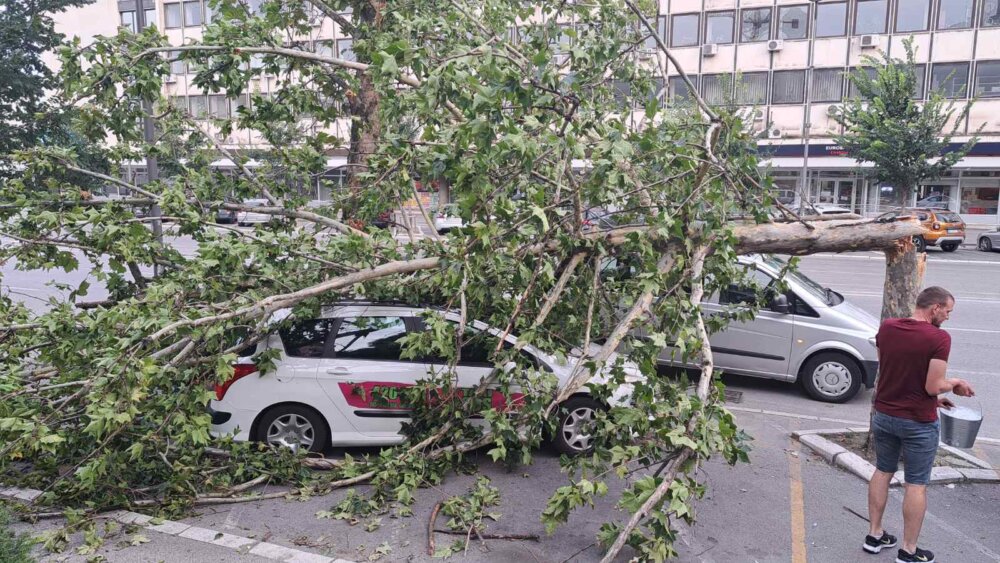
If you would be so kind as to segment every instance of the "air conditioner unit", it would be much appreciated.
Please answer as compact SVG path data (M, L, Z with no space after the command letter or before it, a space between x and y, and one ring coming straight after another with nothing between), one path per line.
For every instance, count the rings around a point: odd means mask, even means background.
M779 51L783 49L783 40L778 39L774 40L767 41L767 49L772 52Z
M755 108L752 113L753 121L758 122L765 120L765 110L761 108Z
M708 57L715 56L718 52L718 44L704 44L702 47L702 57Z
M782 133L781 129L777 128L771 128L767 130L767 135L769 139L778 139L782 138Z
M653 60L655 56L656 52L655 50L643 49L639 49L637 53L638 60L642 61L646 61Z
M177 79L175 75L170 74L165 77L164 82L169 84L176 83Z
M879 44L879 35L862 35L860 39L860 48L877 48Z

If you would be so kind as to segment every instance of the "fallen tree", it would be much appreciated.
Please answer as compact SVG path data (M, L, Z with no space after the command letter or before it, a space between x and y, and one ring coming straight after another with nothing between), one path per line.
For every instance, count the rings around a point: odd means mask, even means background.
M511 464L529 462L563 399L583 390L604 398L626 383L622 361L637 363L647 378L634 384L633 403L601 413L592 428L595 454L567 461L570 484L553 492L541 519L553 531L576 508L606 491L605 476L658 467L628 485L618 505L631 515L624 524L609 522L599 533L609 559L629 544L640 559L657 560L673 555L673 521L693 519L692 504L702 490L691 473L696 463L717 455L732 463L747 459L742 435L722 403L700 307L703 295L747 279L734 260L737 254L767 252L794 254L895 248L895 241L922 232L914 221L803 221L775 203L759 177L755 141L735 115L708 106L695 94L695 107L663 106L635 49L653 31L637 6L601 1L588 5L538 3L545 16L513 42L508 29L525 23L521 5L428 0L387 10L379 2L356 6L351 23L358 62L327 56L283 40L306 22L308 3L267 1L259 14L226 0L201 43L172 48L154 30L102 39L63 51L64 98L80 105L89 137L116 139L108 153L123 163L155 152L170 174L140 187L110 176L105 180L156 203L197 250L185 254L159 241L125 203L86 203L64 172L87 176L70 151L46 146L22 153L23 175L2 187L5 244L0 259L16 258L18 267L76 269L89 261L91 275L107 289L108 298L80 307L89 285L80 284L39 312L3 293L0 308L0 478L45 489L37 503L97 510L133 505L177 513L191 505L246 501L241 494L264 482L288 484L309 495L367 482L371 500L405 514L419 486L443 479L471 449L487 447L492 458ZM424 321L429 330L406 337L406 354L443 356L450 367L408 391L413 409L404 444L367 459L323 460L211 436L206 386L229 379L237 352L281 326L317 315L323 305L343 298L390 299L460 311L459 327L430 312ZM602 345L561 387L496 341L490 358L498 368L515 361L518 370L497 369L472 394L449 394L466 336L460 328L476 318L541 349L565 356L596 341ZM193 65L202 88L244 93L261 73L274 75L280 87L272 97L252 93L233 119L205 122L159 96L171 50ZM413 179L447 185L466 225L446 235L401 241L363 223L414 196ZM297 186L324 176L327 151L345 145L322 127L347 116L379 121L352 135L350 188L314 209ZM655 358L667 338L675 339L702 368L695 392L655 373ZM246 211L231 196L269 200L253 210L277 218L252 232L215 225L216 210ZM214 134L249 129L275 147L260 166L250 167L251 150L221 146ZM487 390L532 389L516 416L473 402ZM140 108L123 99L156 98L157 138L147 145L133 128ZM236 162L234 175L222 175L209 164L224 153ZM588 384L591 374L605 366L614 374L605 385ZM467 422L473 414L490 421L488 432ZM571 38L562 37L566 20L576 21ZM597 227L588 220L596 209L605 218ZM674 64L661 39L654 37L667 61ZM256 358L265 371L273 355ZM730 219L755 216L755 224ZM329 469L318 477L306 468ZM154 263L163 274L147 276ZM279 310L290 314L274 325Z

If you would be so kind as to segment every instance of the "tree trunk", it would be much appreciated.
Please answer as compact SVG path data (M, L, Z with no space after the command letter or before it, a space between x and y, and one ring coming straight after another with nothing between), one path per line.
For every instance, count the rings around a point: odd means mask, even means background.
M926 254L916 252L914 243L911 238L901 239L893 246L885 250L886 262L886 270L881 319L908 317L912 314L918 295L921 289L926 262Z
M349 149L347 161L347 183L351 198L345 209L345 217L353 216L359 204L358 197L362 189L361 175L367 171L367 160L375 151L381 135L380 106L380 98L369 72L357 71L358 83L358 90L354 95L348 94L350 113L352 118ZM381 26L385 7L384 1L362 1L355 3L354 9L358 16L358 29L376 29ZM355 42L360 38L354 37Z

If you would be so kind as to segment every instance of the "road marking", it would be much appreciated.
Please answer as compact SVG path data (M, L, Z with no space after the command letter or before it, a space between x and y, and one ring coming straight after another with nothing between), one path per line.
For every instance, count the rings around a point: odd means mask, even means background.
M984 303L1000 303L1000 299L987 299L963 296L961 295L956 295L956 298L959 303L967 302ZM884 293L868 292L841 292L843 296L854 297L882 297Z
M790 491L790 515L792 546L792 563L806 563L807 559L806 553L805 534L804 498L801 472L800 447L796 440L790 439L791 445L787 452L789 467Z
M928 259L928 263L936 265L947 264L971 264L1000 266L1000 261L982 260L947 259L940 258L938 259ZM834 255L824 254L822 255L811 255L810 258L825 259L843 259L866 260L872 260L885 261L884 255L863 255L859 256L847 255Z

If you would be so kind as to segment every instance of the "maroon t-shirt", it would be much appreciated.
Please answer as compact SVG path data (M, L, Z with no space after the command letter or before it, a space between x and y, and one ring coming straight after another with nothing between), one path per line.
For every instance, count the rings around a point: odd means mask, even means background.
M948 360L951 342L950 334L930 323L910 318L892 318L883 322L876 337L879 351L879 374L875 398L875 409L885 414L921 422L932 422L937 420L937 397L927 394L925 387L929 364L932 359Z

